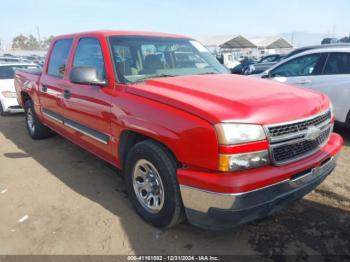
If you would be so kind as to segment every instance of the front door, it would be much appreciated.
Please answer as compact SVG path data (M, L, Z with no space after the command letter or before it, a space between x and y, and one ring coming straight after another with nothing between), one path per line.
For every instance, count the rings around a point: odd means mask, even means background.
M112 155L111 126L111 102L111 98L107 91L110 87L82 84L69 83L64 91L64 96L63 100L64 106L64 123L67 129L68 135L86 149L110 162L113 161ZM105 65L100 44L98 39L89 37L79 39L72 63L72 68L82 66L94 67L97 71L100 80L105 80Z
M298 85L303 87L312 88L313 82L318 76L322 71L323 67L327 54L317 53L297 57L297 58L289 60L282 64L271 70L271 75L273 79L280 82Z

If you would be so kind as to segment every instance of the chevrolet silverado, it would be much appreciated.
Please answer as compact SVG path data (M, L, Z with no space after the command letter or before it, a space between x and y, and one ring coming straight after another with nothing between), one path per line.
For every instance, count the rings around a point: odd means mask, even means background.
M56 37L51 45L42 71L28 70L18 70L14 76L18 102L25 110L25 122L29 135L34 139L42 139L57 133L122 170L130 199L138 214L147 222L158 227L170 227L186 219L193 224L204 228L219 229L234 226L267 216L309 193L332 172L336 164L336 156L344 142L339 135L332 132L334 120L331 103L325 95L319 93L265 80L232 75L196 40L185 36L157 33L114 31L96 31Z

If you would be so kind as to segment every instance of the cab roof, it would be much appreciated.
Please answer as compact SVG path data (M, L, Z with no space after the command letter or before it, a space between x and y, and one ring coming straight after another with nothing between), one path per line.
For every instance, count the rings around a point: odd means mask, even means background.
M103 30L99 30L97 31L93 31L74 33L72 34L60 35L55 38L59 39L66 38L81 37L89 35L92 36L100 36L104 37L115 36L148 36L163 37L178 38L193 39L189 36L173 34L156 32L138 31L123 31Z

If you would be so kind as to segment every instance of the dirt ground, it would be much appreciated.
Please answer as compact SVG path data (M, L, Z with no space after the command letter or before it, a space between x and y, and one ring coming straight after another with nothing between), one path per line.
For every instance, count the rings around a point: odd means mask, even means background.
M312 193L283 211L269 218L234 229L222 232L214 232L202 230L187 224L183 224L168 230L161 230L144 223L133 210L126 193L124 183L118 172L105 163L59 136L40 141L33 141L28 137L24 124L23 115L0 117L0 254L213 254L259 254L266 256L273 254L292 254L304 257L315 254L350 254L350 130L337 128L336 131L344 137L345 145L340 155L336 171Z

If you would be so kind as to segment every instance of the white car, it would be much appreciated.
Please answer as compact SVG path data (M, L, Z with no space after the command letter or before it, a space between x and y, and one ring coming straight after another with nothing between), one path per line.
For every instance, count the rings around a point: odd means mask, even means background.
M26 69L40 69L37 65L30 63L0 63L0 114L3 115L7 113L16 113L23 112L23 109L19 105L17 101L15 88L14 83L14 74L15 70L19 68Z
M336 121L350 127L350 47L335 47L337 48L313 49L288 58L273 66L263 73L259 75L255 75L264 78L269 78L278 81L297 85L319 91L327 95L332 101Z

